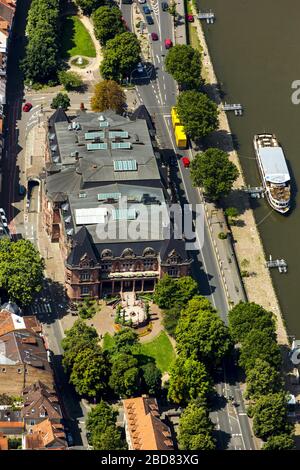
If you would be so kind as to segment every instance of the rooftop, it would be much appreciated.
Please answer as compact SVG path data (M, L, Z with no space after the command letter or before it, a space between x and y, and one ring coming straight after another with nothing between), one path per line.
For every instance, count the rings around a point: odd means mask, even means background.
M58 450L65 450L67 446L65 434L63 426L60 424L53 424L48 418L43 421L33 426L30 433L26 435L25 440L25 448L30 450L39 450L43 449L50 448Z
M258 149L262 165L266 176L266 180L273 183L282 183L290 181L290 177L285 158L283 151L281 147L263 147Z

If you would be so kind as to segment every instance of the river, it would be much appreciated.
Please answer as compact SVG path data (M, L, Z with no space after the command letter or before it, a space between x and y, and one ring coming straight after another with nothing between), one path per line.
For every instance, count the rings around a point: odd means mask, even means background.
M284 150L292 178L293 200L294 207L288 216L283 216L272 211L264 199L255 202L254 213L262 237L266 255L272 254L274 258L284 258L288 264L288 274L281 274L277 271L272 271L272 277L287 327L288 333L300 339L300 319L298 290L300 291L300 221L299 194L297 190L300 180L300 106L292 103L291 96L293 91L291 85L294 80L300 80L300 3L296 0L225 0L205 0L200 2L201 11L212 10L216 16L216 22L211 25L204 23L204 30L217 77L225 96L225 100L230 103L241 103L246 111L241 118L228 113L232 133L237 137L239 155L247 183L251 185L260 185L260 179L256 164L252 143L254 133L269 132L275 133Z

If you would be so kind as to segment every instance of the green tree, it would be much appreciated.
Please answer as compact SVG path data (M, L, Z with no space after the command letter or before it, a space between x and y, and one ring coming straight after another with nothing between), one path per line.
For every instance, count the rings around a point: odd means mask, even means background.
M125 25L122 20L122 14L121 10L117 7L102 6L95 11L92 16L94 27L95 36L99 40L101 45L105 46L108 40L113 39L116 35L126 31Z
M278 393L274 394L269 394L261 397L257 402L254 408L253 429L256 436L266 441L270 437L282 434L291 434L293 427L287 420L287 396L283 393Z
M71 329L65 331L65 336L62 340L62 347L64 351L63 361L63 365L66 371L71 371L74 363L79 352L85 349L93 348L98 344L99 338L96 329L87 325L82 319L77 319Z
M154 362L150 362L148 363L142 367L142 375L144 384L147 391L150 395L158 396L160 394L161 390L161 383L162 375L160 370L159 370Z
M116 421L118 413L110 406L102 400L88 413L86 426L88 431L90 434L89 443L93 445L94 450L122 450L126 448L125 444L122 439L119 429L116 426Z
M183 125L187 134L193 139L196 140L206 136L213 131L217 129L218 125L218 110L216 104L208 98L208 96L200 92L193 90L190 90L180 93L177 102L177 111L179 118Z
M188 304L187 308L183 310L176 329L176 334L177 348L178 352L184 354L188 357L195 355L199 360L204 362L209 367L221 362L225 355L229 353L232 347L232 342L227 327L207 300L199 296L195 296Z
M90 15L98 8L105 3L105 0L75 0L76 5L82 10L85 15Z
M295 442L293 437L289 434L282 434L280 435L272 436L268 438L265 444L263 445L262 450L272 450L270 451L279 450L295 450Z
M124 328L115 334L113 338L114 340L114 345L112 353L118 353L122 352L123 353L130 354L135 346L137 346L138 342L138 336L136 332L129 328Z
M0 240L0 287L6 291L10 299L24 306L29 305L33 300L36 294L41 291L43 284L44 261L35 247L29 240L19 240L15 242L11 242L7 237Z
M170 335L174 337L175 335L176 328L180 317L181 310L181 306L175 305L177 306L172 307L168 309L163 312L163 325L166 330Z
M198 287L197 283L194 279L189 276L184 276L178 279L170 277L167 273L158 282L155 287L154 298L154 302L158 304L162 308L171 308L175 306L181 306L185 305L192 297L198 293Z
M166 57L165 62L166 71L173 76L180 86L191 89L195 88L199 88L202 82L201 77L201 57L199 52L189 45L181 44L183 45L176 45L169 50Z
M283 388L283 383L279 372L267 362L259 358L255 360L254 367L249 370L247 377L247 387L246 394L247 398L254 399L259 399L261 396L281 391Z
M225 211L225 216L227 217L229 225L235 225L236 223L236 218L238 217L239 213L238 209L235 207L228 207Z
M186 358L185 356L179 355L176 359L171 368L170 373L168 395L168 399L175 403L186 404L191 400L200 397L205 399L212 388L211 380L204 364L192 357Z
M89 397L99 397L100 394L104 392L107 387L109 371L108 363L100 347L98 345L91 348L87 348L82 350L78 353L73 365L70 377L70 381L74 386L78 394Z
M53 99L51 103L51 108L54 109L61 108L65 110L66 110L69 108L70 104L70 100L69 96L65 93L58 93Z
M92 445L94 450L123 450L127 448L126 444L121 436L120 430L114 426L111 425L102 430L99 428L93 433L91 441L92 441Z
M124 111L126 102L125 94L122 88L119 84L112 80L103 80L96 84L94 89L94 93L91 99L91 107L94 112L102 112L111 109L120 114Z
M232 188L234 182L237 178L239 173L237 167L230 161L227 153L221 150L214 148L209 148L204 152L197 154L191 163L191 177L194 186L203 188L207 197L213 200L217 200L229 194Z
M59 79L61 86L62 84L67 91L73 90L79 88L83 85L83 82L80 76L77 72L70 72L62 70L58 74Z
M171 0L170 4L168 8L168 11L173 18L173 22L175 26L176 19L178 15L177 8L177 2L176 4L175 0Z
M130 397L135 395L139 391L140 387L140 379L137 359L130 354L127 354L122 352L112 356L111 361L112 362L111 375L109 381L109 385L117 395L119 395L122 397Z
M261 330L266 330L275 336L275 318L273 313L266 310L261 306L252 302L240 302L231 309L229 313L229 325L231 334L235 342L242 342L248 333L253 329Z
M281 366L281 356L279 348L276 341L272 335L271 337L269 332L265 330L251 330L245 338L242 345L239 361L240 366L244 368L247 375L254 367L257 359L261 359L267 362L272 366L277 369Z
M129 78L131 73L136 67L140 59L141 48L138 40L134 33L128 32L124 32L117 35L106 43L106 47L104 53L104 57L100 69L102 75L104 79L110 79L119 81L126 77Z
M179 427L179 446L181 450L191 450L195 451L206 450L215 450L216 446L215 440L212 435L214 427L209 418L206 408L202 406L198 406L196 402L191 402L187 407L180 418Z

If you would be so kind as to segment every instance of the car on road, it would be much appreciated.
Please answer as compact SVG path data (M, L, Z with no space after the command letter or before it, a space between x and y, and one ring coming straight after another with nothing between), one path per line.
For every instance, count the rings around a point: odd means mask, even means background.
M74 445L74 440L72 435L69 431L68 433L67 431L66 436L69 448L70 447Z
M32 104L28 102L24 104L23 109L24 112L29 112L32 108Z
M146 0L138 0L138 3L142 4L146 3Z
M139 73L143 73L144 69L143 65L140 61L137 66L137 69Z
M172 40L168 38L166 39L165 40L165 48L168 49L172 47L173 45L172 41L170 41Z
M143 8L144 13L147 15L151 13L151 11L148 5L144 5Z
M147 15L146 18L146 22L147 20L148 25L150 25L154 24L154 21L151 15Z
M191 14L187 14L186 17L187 21L190 22L194 22L194 16Z
M168 7L169 9L168 4L167 2L166 2L162 2L161 5L163 11L168 11Z
M187 157L182 157L182 160L181 158L184 167L187 168L190 166L190 159Z
M26 188L21 184L19 184L18 189L18 193L21 197L22 196L26 193Z
M158 34L154 32L153 33L152 31L151 36L152 41L157 41L158 39Z

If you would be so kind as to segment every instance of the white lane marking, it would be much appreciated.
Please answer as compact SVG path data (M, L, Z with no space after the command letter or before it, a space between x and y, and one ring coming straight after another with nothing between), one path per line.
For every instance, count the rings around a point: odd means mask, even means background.
M160 62L160 58L158 54L157 53L156 57L158 61L159 64Z

